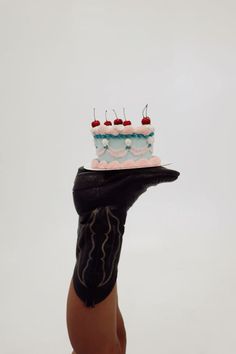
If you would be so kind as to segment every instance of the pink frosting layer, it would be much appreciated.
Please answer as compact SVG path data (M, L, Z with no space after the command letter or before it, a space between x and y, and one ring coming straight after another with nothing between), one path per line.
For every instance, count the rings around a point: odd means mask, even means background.
M107 126L103 124L102 125L92 128L91 127L91 131L94 135L99 134L110 134L114 135L123 134L131 134L135 133L138 134L142 134L147 135L154 131L154 127L151 125L142 125L137 127L133 127L132 125L125 126L121 125Z
M132 160L128 160L124 162L113 161L111 162L101 161L95 160L97 159L92 160L91 167L95 169L117 169L132 168L151 167L155 166L159 166L161 165L161 161L159 157L155 156L154 156L150 159L141 159L136 161Z

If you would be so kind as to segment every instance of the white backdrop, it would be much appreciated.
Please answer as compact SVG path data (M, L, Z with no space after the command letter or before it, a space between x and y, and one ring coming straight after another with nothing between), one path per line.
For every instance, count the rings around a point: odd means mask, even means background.
M127 115L135 124L139 124L142 108L149 102L149 114L158 130L155 151L163 160L174 163L171 167L181 172L178 181L149 189L137 202L129 212L119 266L118 285L120 307L125 321L128 339L127 354L159 353L164 354L234 354L236 350L235 327L236 323L235 198L235 164L236 4L234 0L183 0L147 1L133 0L69 1L53 0L0 0L0 75L1 120L0 139L0 151L1 279L0 326L1 352L5 354L63 354L71 352L66 326L66 297L75 260L77 216L72 199L72 187L77 168L94 157L94 148L89 129L93 107L97 107L97 118L104 120L104 110L114 108L121 114L122 106L126 107Z

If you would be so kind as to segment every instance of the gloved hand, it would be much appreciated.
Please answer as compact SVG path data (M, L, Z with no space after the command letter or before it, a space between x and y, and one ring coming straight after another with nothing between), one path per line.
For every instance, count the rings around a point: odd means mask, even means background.
M160 183L173 181L178 178L179 172L159 166L155 167L117 170L97 171L91 171L81 167L79 168L74 182L73 191L73 198L75 207L79 217L79 223L77 232L76 257L76 262L73 275L73 282L75 290L77 294L87 306L93 307L107 297L115 284L118 271L118 267L126 219L128 210L134 203L142 193L146 191L148 187L156 185Z

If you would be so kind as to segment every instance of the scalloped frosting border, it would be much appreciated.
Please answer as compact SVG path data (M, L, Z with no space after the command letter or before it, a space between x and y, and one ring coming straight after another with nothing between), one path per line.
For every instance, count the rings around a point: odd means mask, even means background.
M159 157L157 156L153 156L152 158L148 159L142 159L134 161L135 160L127 160L123 162L114 161L110 162L104 161L100 161L96 159L93 159L91 163L91 167L95 169L117 169L132 168L151 167L159 166L161 165L161 161Z
M149 134L154 132L155 128L151 125L144 125L136 127L131 126L133 125L125 126L121 125L111 126L107 126L103 124L96 127L91 128L91 131L93 135L101 135L110 134L115 136L121 134L136 134L149 135Z

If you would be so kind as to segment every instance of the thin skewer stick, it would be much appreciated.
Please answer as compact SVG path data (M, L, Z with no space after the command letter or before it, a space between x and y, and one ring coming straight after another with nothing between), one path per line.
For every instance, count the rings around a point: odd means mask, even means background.
M125 109L123 106L123 114L126 121L126 116Z
M116 118L118 118L116 111L114 109L112 110L114 113Z

